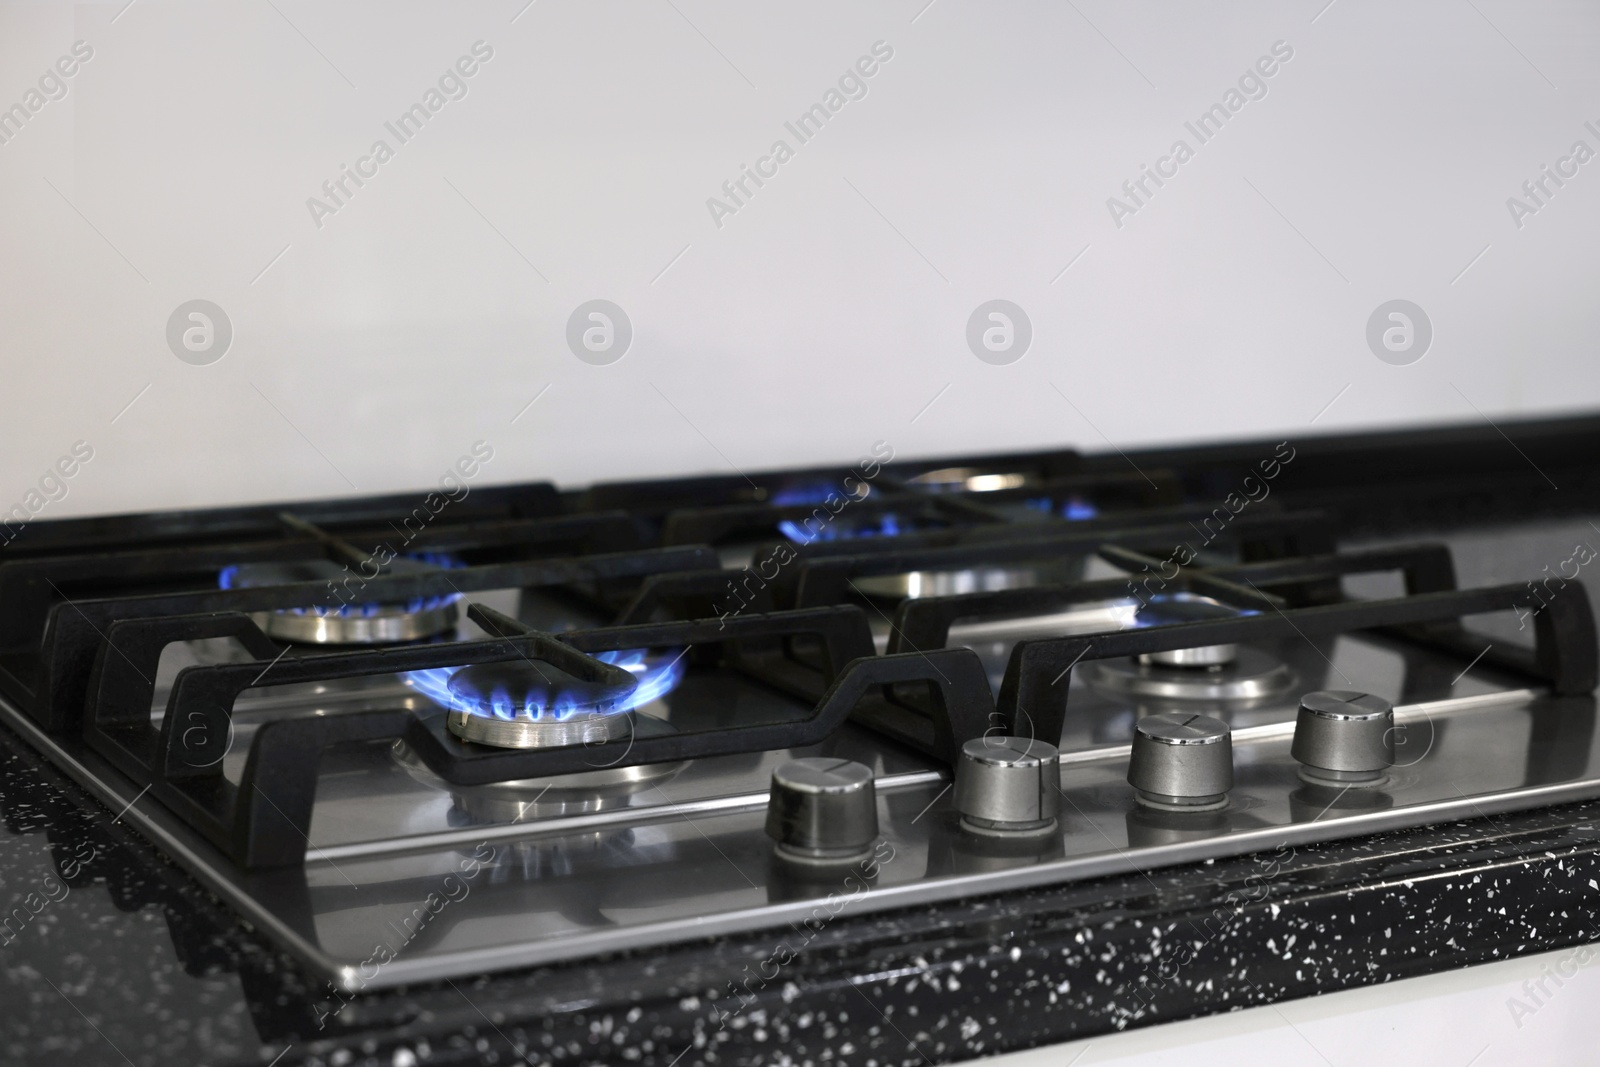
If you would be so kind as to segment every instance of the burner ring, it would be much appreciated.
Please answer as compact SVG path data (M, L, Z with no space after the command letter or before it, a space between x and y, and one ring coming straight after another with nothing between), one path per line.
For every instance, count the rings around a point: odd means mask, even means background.
M460 593L418 598L412 603L345 603L331 592L318 602L299 607L249 613L252 621L268 638L299 644L359 645L415 642L454 630L458 622ZM349 576L347 569L328 559L247 562L222 569L218 584L225 589L246 589L322 581L332 590L333 583ZM406 557L393 560L384 572L390 575L426 573L440 568L432 564Z
M251 620L270 638L301 644L382 644L412 642L454 630L460 617L456 603L447 603L413 612L400 606L380 606L373 614L355 615L300 613L281 611L251 613Z
M578 678L549 663L510 660L472 665L459 669L450 676L449 691L453 704L445 722L450 732L465 741L502 748L533 749L601 743L629 736L636 725L625 700L637 689L637 681L621 668L610 668L628 681L623 686Z
M450 732L463 740L500 748L537 749L601 743L626 737L633 729L633 713L580 715L564 720L537 720L529 718L504 719L460 710L450 710L446 723Z
M1206 668L1224 666L1233 662L1238 656L1238 647L1234 642L1142 654L1138 657L1141 662L1149 665L1190 668Z
M1144 663L1137 657L1092 661L1081 666L1086 681L1097 690L1117 695L1164 700L1231 701L1240 702L1272 699L1288 691L1295 685L1296 676L1288 666L1264 651L1241 645L1233 662L1213 669L1201 669Z

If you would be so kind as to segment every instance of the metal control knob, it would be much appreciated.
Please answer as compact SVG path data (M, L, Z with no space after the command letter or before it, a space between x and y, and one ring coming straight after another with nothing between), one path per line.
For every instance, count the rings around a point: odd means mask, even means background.
M872 770L861 763L835 758L810 757L786 762L773 771L765 831L776 842L775 851L785 859L812 864L847 864L870 855L878 834L876 793Z
M1395 753L1393 705L1374 695L1353 691L1319 691L1306 694L1301 701L1290 755L1302 764L1299 776L1308 783L1339 788L1382 785L1387 779L1387 768L1394 763Z
M1059 750L1054 746L1041 741L1009 736L989 736L966 741L956 772L955 801L964 829L978 834L1004 836L1043 835L1055 829L1059 804Z
M1139 720L1135 728L1127 780L1134 787L1139 804L1162 810L1195 812L1219 809L1227 804L1226 792L1234 785L1230 726L1216 718L1182 711L1153 714Z

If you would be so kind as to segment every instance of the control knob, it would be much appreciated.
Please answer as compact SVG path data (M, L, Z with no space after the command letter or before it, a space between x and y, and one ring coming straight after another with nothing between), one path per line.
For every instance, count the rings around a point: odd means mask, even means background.
M1231 729L1218 718L1184 712L1164 712L1141 718L1135 728L1127 778L1141 804L1162 810L1195 812L1219 809L1227 804L1226 794L1233 784Z
M1059 753L1057 747L1041 741L1009 736L985 736L965 742L956 772L955 801L963 828L974 833L996 836L1042 835L1056 829L1059 804Z
M775 851L784 859L807 864L849 864L870 855L879 832L874 778L871 769L861 763L837 758L815 757L787 761L773 771L765 831L775 842Z
M1393 706L1386 700L1371 694L1344 690L1308 692L1301 701L1290 755L1302 764L1299 776L1307 783L1337 788L1378 786L1386 782L1387 768L1394 763L1395 750Z

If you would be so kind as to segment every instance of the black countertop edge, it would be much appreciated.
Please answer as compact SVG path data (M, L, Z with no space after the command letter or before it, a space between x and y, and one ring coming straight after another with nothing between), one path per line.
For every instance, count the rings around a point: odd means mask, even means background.
M13 1003L0 1051L20 1062L196 1063L378 1065L494 1063L651 1064L931 1064L957 1061L1552 950L1598 936L1591 909L1600 892L1600 801L1085 882L863 916L820 904L811 921L790 927L447 983L341 998L313 980L6 730L0 729L0 801L9 834L0 839L0 882L7 908L59 882L62 898L0 940L0 960Z

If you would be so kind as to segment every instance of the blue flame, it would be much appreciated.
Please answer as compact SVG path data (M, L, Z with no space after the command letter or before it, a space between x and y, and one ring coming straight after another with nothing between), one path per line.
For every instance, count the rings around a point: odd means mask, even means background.
M1131 624L1135 628L1150 628L1199 621L1260 615L1261 611L1227 604L1209 597L1187 592L1156 594L1139 606Z
M1063 505L1061 513L1066 519L1076 521L1096 518L1099 513L1098 508L1092 503L1074 496Z
M826 499L837 491L831 483L823 482L803 483L788 485L778 489L771 495L771 503L778 506L801 505L818 505L824 503Z
M886 512L874 518L846 526L833 521L820 525L814 532L803 525L790 520L782 520L776 525L785 538L799 544L808 544L818 541L831 541L882 536L887 537L896 536L903 532L900 520L893 512Z
M597 714L596 709L579 703L574 697L561 696L550 707L528 701L519 708L509 695L499 690L488 698L465 701L452 692L449 682L459 667L443 667L406 672L402 675L404 682L443 708L507 720L519 718L541 721L564 721L578 715ZM593 658L622 667L636 677L638 685L618 702L597 713L607 715L622 714L654 701L675 689L686 672L683 650L669 650L652 657L647 649L596 652Z
M276 610L289 614L347 618L376 616L384 608L400 608L409 613L433 610L458 601L463 594L454 592L447 594L411 598L402 605L392 605L375 603L319 604L308 607L291 607ZM407 553L396 558L443 569L463 568L466 564L450 554L431 552ZM253 583L240 580L240 565L228 565L219 572L218 587L225 590L240 588L261 587Z
M1048 497L1034 498L1024 501L1024 506L1030 509L1062 517L1072 521L1078 521L1096 518L1099 514L1098 508L1091 502L1075 494L1057 507L1055 501Z

